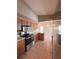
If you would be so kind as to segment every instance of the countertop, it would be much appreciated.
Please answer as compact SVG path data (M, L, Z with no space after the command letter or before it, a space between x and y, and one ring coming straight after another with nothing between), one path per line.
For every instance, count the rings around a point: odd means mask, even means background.
M17 41L20 41L26 39L23 37L17 37Z

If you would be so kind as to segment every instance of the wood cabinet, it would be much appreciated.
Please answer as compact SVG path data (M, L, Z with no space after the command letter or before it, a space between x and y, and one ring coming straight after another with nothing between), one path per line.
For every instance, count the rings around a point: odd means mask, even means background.
M38 23L30 19L26 18L19 18L18 16L17 21L17 29L21 27L21 25L31 26L33 30L37 29L38 25Z
M21 25L31 26L33 31L35 31L38 27L38 22L36 22L30 19L26 18L22 18L18 17L17 20L17 30L21 30Z
M21 21L24 23L21 25L25 25L25 20Z
M42 40L43 42L44 38L44 33L38 33L38 40Z
M25 44L24 39L18 39L21 41L17 41L17 56L19 56L23 54L25 50Z
M40 41L38 40L44 41L44 33L39 33L35 35L35 42Z
M25 20L25 25L28 25L28 20Z
M24 24L23 23L23 20L18 18L17 20L17 24L20 25Z
M23 24L23 20L18 18L17 21L17 30L21 30L21 25Z

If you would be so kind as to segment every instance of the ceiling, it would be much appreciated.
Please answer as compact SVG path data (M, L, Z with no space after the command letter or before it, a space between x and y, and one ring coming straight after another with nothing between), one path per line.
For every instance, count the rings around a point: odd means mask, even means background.
M38 19L39 22L44 21L57 20L61 20L61 11L57 11L59 12L56 12L52 15L38 15L38 17L39 21Z
M51 15L59 11L60 11L61 7L60 3L61 5L61 1L59 0L24 0L26 4L28 4L29 7L38 15Z

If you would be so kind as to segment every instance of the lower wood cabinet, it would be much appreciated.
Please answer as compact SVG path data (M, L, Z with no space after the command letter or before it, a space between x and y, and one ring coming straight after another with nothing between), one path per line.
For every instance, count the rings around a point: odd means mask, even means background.
M18 56L22 55L25 51L25 44L24 39L17 42L17 56Z
M40 41L38 40L44 41L44 33L39 33L35 35L35 42Z

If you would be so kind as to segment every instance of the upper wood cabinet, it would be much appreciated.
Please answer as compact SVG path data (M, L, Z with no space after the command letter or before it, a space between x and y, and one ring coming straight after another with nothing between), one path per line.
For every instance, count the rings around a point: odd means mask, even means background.
M17 25L21 24L20 23L20 19L17 19Z
M25 21L25 25L28 25L28 21L26 19Z
M22 18L22 25L25 25L25 20L26 19Z
M23 20L18 18L17 21L17 30L21 30L21 25L23 24Z
M18 18L17 21L17 25L22 25L23 24L23 20Z
M19 26L24 25L31 26L34 31L36 29L38 25L37 22L36 22L32 20L27 18L28 19L22 18L17 18L17 26ZM19 27L17 27L17 28L18 28Z
M28 26L30 26L30 20L28 20Z

